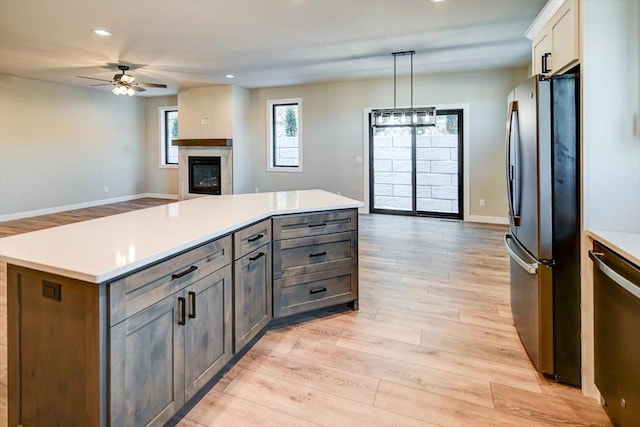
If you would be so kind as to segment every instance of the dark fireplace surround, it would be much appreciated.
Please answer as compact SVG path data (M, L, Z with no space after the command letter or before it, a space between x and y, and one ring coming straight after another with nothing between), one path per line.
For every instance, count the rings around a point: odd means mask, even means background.
M188 156L188 175L189 189L189 193L197 194L216 195L221 195L221 157L217 156Z

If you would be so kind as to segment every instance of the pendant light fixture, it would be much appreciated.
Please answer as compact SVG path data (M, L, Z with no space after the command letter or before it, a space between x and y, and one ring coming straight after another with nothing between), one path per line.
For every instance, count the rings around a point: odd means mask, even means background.
M393 52L392 55L394 59L394 105L393 109L378 109L372 110L371 117L371 124L373 127L386 126L395 126L399 127L412 125L417 126L435 126L436 109L433 107L414 108L413 103L413 57L416 51L412 51ZM396 100L397 94L396 88L397 86L397 69L396 62L398 56L405 56L409 54L411 61L410 84L410 108L397 108Z

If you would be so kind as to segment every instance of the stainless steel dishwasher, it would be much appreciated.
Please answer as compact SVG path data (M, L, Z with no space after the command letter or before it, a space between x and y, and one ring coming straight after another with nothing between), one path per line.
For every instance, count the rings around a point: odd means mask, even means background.
M621 426L640 426L640 267L628 261L598 242L594 242L594 248L589 254L593 261L594 281L595 374L595 382L605 401L605 410L614 423Z

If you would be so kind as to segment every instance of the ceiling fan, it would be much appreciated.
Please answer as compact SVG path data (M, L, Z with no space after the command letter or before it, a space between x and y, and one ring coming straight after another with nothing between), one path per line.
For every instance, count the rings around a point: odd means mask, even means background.
M145 87L154 88L167 88L166 84L147 83L141 82L135 82L135 78L125 72L131 68L125 65L118 65L117 67L122 73L115 74L112 80L102 79L84 76L78 76L76 77L87 79L102 81L108 83L93 84L90 86L100 86L113 85L112 93L118 96L121 95L126 95L133 96L138 92L146 91Z

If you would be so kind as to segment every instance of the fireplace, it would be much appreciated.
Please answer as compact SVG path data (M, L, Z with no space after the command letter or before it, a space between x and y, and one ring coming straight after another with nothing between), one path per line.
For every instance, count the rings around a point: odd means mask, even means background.
M221 195L221 158L218 156L188 156L188 171L189 193L198 194L217 195Z

